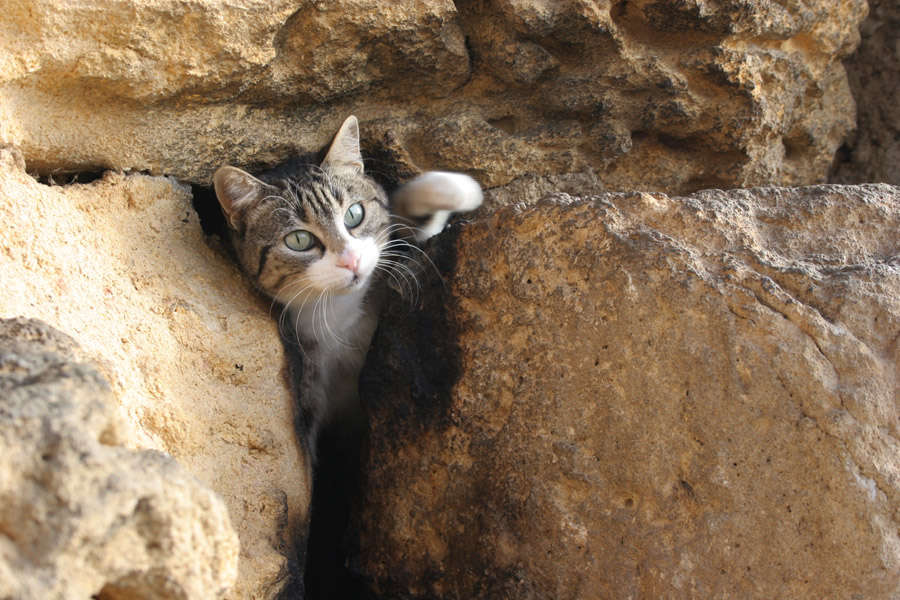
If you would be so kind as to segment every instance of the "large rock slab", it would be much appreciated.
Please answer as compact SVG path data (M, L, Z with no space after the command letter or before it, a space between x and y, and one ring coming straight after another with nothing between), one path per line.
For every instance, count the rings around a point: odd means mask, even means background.
M371 168L401 178L430 167L468 171L490 188L516 182L515 192L488 198L495 203L538 196L548 189L649 189L679 192L715 187L823 182L837 148L854 123L854 106L840 60L856 46L865 0L774 3L767 0L655 0L600 2L589 0L522 0L393 2L386 0L299 1L220 0L24 0L7 8L0 31L0 142L21 147L31 170L42 172L118 169L144 170L209 185L213 171L225 162L253 168L322 147L348 113L360 116Z
M0 320L0 597L11 599L75 599L126 600L136 598L210 600L221 599L237 578L238 540L222 500L168 456L156 451L134 451L124 448L129 433L118 413L112 390L96 369L84 363L76 342L38 320Z
M26 174L12 152L0 150L0 280L5 288L0 298L0 317L35 316L68 333L97 361L112 387L117 407L129 432L122 435L126 447L165 451L224 498L241 543L240 576L233 591L235 598L270 598L283 584L294 556L290 542L306 522L309 499L309 466L294 434L292 400L281 378L282 350L268 304L256 299L230 259L207 245L191 203L190 189L170 179L110 173L93 183L47 187Z
M363 497L352 537L356 567L384 597L423 598L782 598L845 597L892 598L900 594L900 539L896 512L900 502L900 237L900 189L888 186L707 191L684 198L645 193L550 198L529 209L505 208L483 221L456 226L439 238L416 302L390 301L364 372L362 385L371 419Z

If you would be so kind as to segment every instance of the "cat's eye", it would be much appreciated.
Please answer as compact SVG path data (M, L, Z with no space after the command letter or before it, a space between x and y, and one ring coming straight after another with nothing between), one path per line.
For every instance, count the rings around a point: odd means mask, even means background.
M284 238L285 244L292 250L301 252L311 249L315 243L315 237L310 232L303 230L298 230L290 233Z
M348 208L343 219L345 225L349 228L353 228L359 225L363 221L364 215L364 209L361 203L355 203Z

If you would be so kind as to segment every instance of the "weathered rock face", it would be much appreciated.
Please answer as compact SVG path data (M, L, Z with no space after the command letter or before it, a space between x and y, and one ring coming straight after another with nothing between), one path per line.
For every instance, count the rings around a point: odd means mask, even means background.
M854 108L840 60L854 48L865 0L774 3L764 0L649 0L608 2L525 0L390 2L382 0L300 1L160 0L133 2L27 0L7 8L0 33L0 141L22 148L30 169L42 172L114 169L146 170L208 185L214 168L226 162L253 168L322 146L348 113L359 114L373 167L403 177L429 167L471 171L489 188L516 182L516 190L491 197L496 204L561 187L683 191L714 187L822 182L838 145L854 123Z
M48 188L30 178L12 152L0 151L0 317L37 316L74 336L110 381L122 423L107 428L128 448L164 450L223 497L241 542L239 576L228 598L268 598L282 590L293 553L289 543L307 520L309 472L293 433L291 400L281 381L282 352L270 316L223 254L205 244L185 186L170 178L121 174L140 170L205 185L222 162L254 169L324 145L348 113L361 117L368 168L399 180L429 167L468 171L489 188L487 208L535 200L549 192L589 193L611 188L687 193L701 188L822 182L855 114L841 60L854 49L867 2L735 0L424 0L419 2L274 0L23 0L5 8L0 23L0 144L19 148L31 173L116 170L91 184ZM838 192L772 192L673 199L662 196L614 196L499 215L456 231L436 260L451 273L447 314L430 311L388 318L372 364L411 383L401 390L370 372L371 390L391 390L375 408L370 489L359 527L357 565L383 592L448 597L575 597L632 589L635 595L815 594L831 586L873 594L896 591L895 479L896 284L889 223L896 225L894 191L873 188L836 200ZM224 565L198 579L199 563L165 563L149 548L131 581L101 556L87 574L104 599L156 589L141 573L161 564L192 599L199 580L213 596L231 582ZM893 16L874 0L873 50L857 59L859 86L873 79ZM853 142L858 161L870 164L876 143L888 148L893 120L882 115L862 123L885 136ZM63 585L71 564L9 585ZM175 496L191 486L171 463L159 457L158 473L172 473ZM102 538L100 522L70 526ZM84 438L105 444L108 435L90 427ZM108 487L128 499L127 479Z
M869 0L870 14L861 27L862 42L859 48L846 62L850 82L856 98L858 113L858 128L847 142L848 153L833 179L840 183L883 182L900 185L900 110L900 82L897 77L900 67L900 6L891 0Z
M111 388L96 370L78 360L80 353L74 341L37 320L0 320L0 598L97 598L104 600L143 598L219 599L237 578L238 542L222 500L172 459L156 451L132 451L123 447L129 435L118 413Z
M0 301L0 317L37 316L72 335L99 364L112 386L118 408L127 427L118 437L130 448L155 449L169 453L191 473L223 496L241 541L240 576L233 590L233 598L264 598L278 591L288 570L292 536L306 520L309 497L308 465L292 429L292 400L281 379L282 351L267 305L255 299L229 259L208 247L191 206L189 189L169 179L109 173L95 183L53 187L41 185L25 173L9 151L0 151L0 278L5 288Z
M900 406L900 189L885 186L706 192L679 199L657 194L613 194L581 199L558 197L525 209L504 208L485 221L456 226L438 241L434 257L446 284L432 274L417 305L390 301L362 378L371 418L365 489L354 535L356 566L386 598L594 598L831 597L891 598L900 594L900 546L896 508L900 499Z

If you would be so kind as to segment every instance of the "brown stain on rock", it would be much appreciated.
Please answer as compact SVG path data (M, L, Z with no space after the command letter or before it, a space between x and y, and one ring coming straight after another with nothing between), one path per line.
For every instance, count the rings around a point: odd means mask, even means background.
M492 598L705 597L736 595L809 597L841 591L886 598L897 592L899 560L893 512L900 490L890 473L896 470L898 362L895 339L900 331L900 280L892 265L900 251L894 232L900 223L900 192L889 186L700 193L683 199L656 194L610 194L587 198L556 197L526 209L504 208L487 219L462 226L451 236L457 267L445 276L450 295L440 304L415 309L424 313L454 306L453 327L397 340L378 338L366 372L385 372L394 382L422 377L397 357L417 354L426 344L452 338L463 371L440 410L450 418L430 422L396 383L384 395L372 388L366 486L354 535L356 568L386 597ZM381 325L386 331L422 321L418 316L389 311ZM845 227L863 220L868 229Z

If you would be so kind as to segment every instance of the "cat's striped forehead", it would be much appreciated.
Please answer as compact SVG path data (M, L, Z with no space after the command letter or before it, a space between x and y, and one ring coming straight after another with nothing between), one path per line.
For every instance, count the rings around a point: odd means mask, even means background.
M340 211L348 193L341 185L337 185L327 173L312 172L302 179L293 178L284 182L284 188L285 198L295 209L299 218L308 222L330 220L336 212Z
M366 178L335 175L321 169L311 169L301 175L278 181L283 192L283 207L290 211L301 222L323 226L339 221L347 207L353 203L374 201L382 210L387 210L387 202L383 191Z

